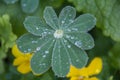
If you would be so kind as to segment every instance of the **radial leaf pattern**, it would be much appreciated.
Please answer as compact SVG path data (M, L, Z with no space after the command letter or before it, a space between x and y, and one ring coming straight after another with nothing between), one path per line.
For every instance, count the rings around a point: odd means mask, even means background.
M17 42L18 48L23 52L34 52L34 54L31 60L31 67L34 74L41 74L45 72L51 67L52 67L52 69L57 76L62 77L66 76L69 71L70 67L70 65L72 65L78 68L84 67L86 65L88 58L88 57L85 51L83 50L87 50L90 49L94 47L94 41L91 35L87 33L90 30L95 26L96 22L96 20L94 16L90 14L84 14L75 19L76 14L76 10L73 7L69 6L65 6L67 7L63 8L58 18L52 7L46 7L44 11L44 18L46 23L39 18L37 17L30 16L25 19L24 24L25 27L29 33L25 34L18 39Z

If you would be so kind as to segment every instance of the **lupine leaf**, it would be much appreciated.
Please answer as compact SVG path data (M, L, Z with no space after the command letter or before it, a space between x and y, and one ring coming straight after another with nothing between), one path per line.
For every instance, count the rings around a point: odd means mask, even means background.
M17 42L18 47L22 52L26 53L38 50L41 48L39 47L43 45L41 44L47 43L45 42L51 39L51 35L45 36L47 37L35 36L34 35L27 33L29 34L25 34L18 39Z
M77 10L81 12L90 13L94 14L96 16L97 20L97 27L101 29L102 29L102 30L104 34L104 35L109 36L114 40L116 41L120 41L120 34L119 36L120 32L120 23L119 21L120 17L119 13L120 15L120 1L118 0L113 0L115 1L111 0L67 0L73 3L76 7Z
M51 52L52 48L54 41L55 40L51 39L49 40L45 42L47 43L45 43L41 46L40 50L36 51L33 56L31 60L31 66L32 70L35 75L41 74L47 71L51 66L52 50Z
M90 37L92 36L87 33L83 33L75 32L73 33L69 33L65 35L67 36L65 36L67 40L68 40L73 44L82 49L86 50L90 49L94 47L94 41L92 37Z
M24 25L25 27L28 31L29 32L35 35L40 36L44 35L45 34L51 33L51 29L50 31L49 26L45 25L41 19L38 17L30 16L26 18L25 17Z
M81 31L80 30L76 31L76 28L80 29L79 28L79 24L80 23L76 22L76 26L78 24L77 28L74 23L74 25L71 25L75 22L70 20L74 20L74 19L76 15L75 9L73 7L67 6L61 12L59 18L60 22L58 23L56 14L52 7L46 7L44 11L44 17L46 21L46 24L42 22L39 18L35 17L27 17L24 22L25 27L28 31L31 34L24 36L24 35L18 39L17 44L21 51L26 52L35 52L32 58L31 62L31 66L32 70L35 74L39 74L43 73L49 69L51 65L51 67L55 74L56 75L60 77L64 77L68 74L70 66L71 65L73 65L79 68L83 67L86 65L88 58L88 57L84 50L86 50L90 49L94 47L94 43L93 38L86 32L93 28L94 27L96 19L91 15L86 14L84 17L82 14L82 18L79 18L78 21L81 21L81 24L85 24L84 25ZM42 58L42 56L46 56L48 55L43 55L45 51L45 50L49 50L46 52L50 52L52 56L47 59L46 58ZM82 21L88 21L88 23L83 22L79 19L85 19ZM55 43L53 45L52 43L55 39ZM32 44L32 43L34 41L38 43ZM36 28L40 28L40 30L36 30ZM44 63L47 65L40 65ZM64 25L62 21L66 22L65 23ZM69 25L70 29L66 27L68 27ZM72 13L74 14L71 14ZM68 16L69 15L71 16ZM53 18L55 19L52 19ZM65 26L66 25L68 26ZM69 49L70 48L72 49ZM50 61L51 60L53 61Z
M75 28L77 32L77 30L83 32L87 32L92 29L95 25L96 24L96 20L94 16L90 14L84 14L82 15L81 15L77 18L75 19L74 23L72 23L69 27L69 29L71 29L75 30Z
M44 18L47 24L54 29L58 29L59 27L58 22L58 18L55 12L52 7L46 7L44 11Z
M76 15L76 11L73 7L69 6L68 6L64 8L63 8L60 14L59 15L59 24L61 28L65 28L66 27L73 22L74 19Z
M85 51L81 49L80 49L73 44L70 43L72 42L70 42L65 39L64 38L63 43L64 45L68 47L65 47L69 55L69 57L71 64L72 65L78 68L81 68L87 64L88 58L88 57Z
M69 55L67 54L69 54L65 48L66 47L62 44L61 40L56 40L53 50L52 59L52 68L56 75L60 76L58 77L62 77L66 76L69 71L70 65Z
M34 0L34 3L33 0L21 0L21 4L22 10L26 13L32 13L38 8L39 4L39 0Z

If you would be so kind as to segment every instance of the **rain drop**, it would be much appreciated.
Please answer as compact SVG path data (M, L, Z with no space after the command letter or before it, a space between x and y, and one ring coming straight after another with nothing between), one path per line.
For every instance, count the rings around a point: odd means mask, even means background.
M66 21L62 21L62 24L66 23L64 22Z
M42 47L37 47L36 51L37 50L38 52L41 48Z
M36 31L37 30L40 28L36 27Z
M77 62L79 62L78 58L76 61Z
M70 36L68 35L66 35L66 38L70 38Z
M71 45L66 46L69 48L71 48Z
M44 58L47 56L45 55L41 56Z
M26 7L28 5L24 3L24 4L21 5L24 7Z
M74 37L71 37L71 39L74 39Z
M68 40L64 40L65 44L67 41Z
M46 54L50 52L49 51L45 51Z
M72 20L68 20L72 23L75 21Z
M37 43L37 41L32 41L32 43Z
M28 49L28 52L32 51L30 50L32 49Z
M25 53L28 51L24 50L24 54Z
M82 46L82 42L80 41L76 41L75 44L76 46L81 47Z

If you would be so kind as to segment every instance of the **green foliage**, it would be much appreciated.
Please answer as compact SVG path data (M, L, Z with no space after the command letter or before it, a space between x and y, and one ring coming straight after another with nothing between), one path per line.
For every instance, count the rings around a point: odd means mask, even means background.
M1 44L0 49L0 68L1 66L0 71L1 72L5 71L4 70L3 65L3 61L2 61L6 56L6 54L9 48L11 48L15 42L16 38L17 38L15 34L13 34L11 24L9 21L10 19L8 15L6 14L1 17L0 18L0 40Z
M31 0L21 0L21 4L22 10L26 13L34 13L32 12L36 11L37 7L38 9L39 4L39 0L34 0L34 2Z
M76 7L77 10L81 12L90 13L94 14L96 16L97 20L97 27L102 29L104 34L104 35L109 36L114 40L116 41L120 41L120 34L119 36L120 32L120 21L119 23L120 15L119 17L120 11L120 1L118 0L113 0L115 1L111 0L67 0L73 3Z
M52 7L46 7L44 11L44 18L46 22L46 23L43 21L38 17L30 16L25 19L24 24L25 27L29 33L22 36L17 40L17 44L19 49L23 52L25 53L28 52L34 52L33 56L31 60L31 66L33 73L37 75L46 72L51 66L56 76L62 77L66 76L69 71L70 65L77 66L75 67L80 68L86 65L88 58L88 57L85 51L83 50L87 50L90 49L94 47L94 43L93 39L87 32L93 28L96 23L96 21L95 17L90 14L85 14L81 15L77 18L74 21L75 15L76 17L76 12L74 8L70 6L66 6L68 7L63 8L58 18L55 12ZM66 16L63 15L66 14ZM81 28L78 27L82 26L81 27Z
M116 43L110 51L109 54L109 58L112 66L116 69L120 69L120 43Z

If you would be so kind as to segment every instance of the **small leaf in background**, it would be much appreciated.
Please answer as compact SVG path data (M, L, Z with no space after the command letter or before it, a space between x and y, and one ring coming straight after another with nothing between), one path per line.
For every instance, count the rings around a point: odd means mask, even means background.
M109 59L110 63L115 69L119 69L120 71L120 43L116 43L113 47L109 52Z
M97 24L96 24L98 28L102 29L104 34L104 35L109 36L114 40L116 41L120 41L120 21L119 23L120 15L119 17L120 13L120 1L118 0L113 0L115 1L111 0L68 0L68 1L73 3L76 7L77 10L81 12L90 13L94 14L96 16L97 20Z
M42 21L39 17L35 17L31 16L26 17L25 22L24 20L24 25L26 29L29 33L22 36L17 40L17 44L19 49L23 52L34 52L34 53L31 60L31 66L33 73L37 75L41 74L45 72L51 67L52 67L52 69L55 74L56 75L60 77L65 77L69 71L70 67L70 65L72 65L78 68L82 68L83 67L87 64L88 58L87 54L86 54L85 50L88 50L94 47L94 41L91 35L87 33L89 31L95 26L96 22L96 20L94 16L90 14L84 14L79 16L79 18L74 19L76 15L76 9L70 6L67 6L64 8L62 10L58 18L53 8L48 6L48 7L45 8L44 13L44 17L43 17L45 21L44 21ZM66 16L63 15L67 14L66 15ZM45 24L44 22L45 22L47 23ZM78 22L79 20L79 24Z
M31 0L21 0L21 5L23 12L28 13L34 13L32 12L36 11L37 7L38 9L39 4L39 0L33 0L35 1Z
M5 0L3 1L7 4L13 4L17 2L19 0Z
M1 73L5 70L2 70L3 68L2 69L3 65L2 60L5 58L7 53L8 49L12 47L15 42L15 41L17 37L14 33L13 35L12 28L12 26L10 22L8 21L10 20L9 15L5 14L1 17L0 18L0 44L1 42L0 51L0 61L1 65L0 63L1 68L0 71L1 69L0 73Z

